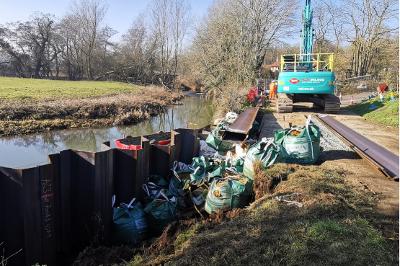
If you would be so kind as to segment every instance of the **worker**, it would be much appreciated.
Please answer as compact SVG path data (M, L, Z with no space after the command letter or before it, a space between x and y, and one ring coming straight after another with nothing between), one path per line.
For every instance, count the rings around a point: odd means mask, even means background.
M271 100L276 98L277 88L277 84L275 80L273 80L270 84L269 99Z
M387 91L389 90L387 89L389 89L387 84L385 83L379 83L377 87L377 91L379 95L380 93L382 94Z
M248 92L247 97L248 102L254 104L256 100L257 92L257 87L253 87L251 88L250 88Z

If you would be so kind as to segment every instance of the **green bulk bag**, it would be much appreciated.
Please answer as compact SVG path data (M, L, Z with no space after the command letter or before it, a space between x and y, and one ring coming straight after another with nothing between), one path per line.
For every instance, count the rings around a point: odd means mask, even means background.
M233 143L230 142L225 140L222 140L222 136L219 135L220 130L225 128L226 127L224 123L222 122L223 123L219 123L215 129L211 131L211 133L207 136L206 141L207 144L214 149L221 152L225 152L233 149Z
M243 158L239 158L235 160L228 160L226 165L228 166L226 167L232 168L238 173L243 173L244 161L244 159Z
M254 164L256 161L260 161L263 168L267 168L279 160L280 151L280 147L274 143L273 138L263 138L252 146L251 146L246 155L244 161L243 170L243 174L247 177L252 180L254 179Z
M205 206L205 211L210 214L216 212L220 210L224 211L243 207L247 205L252 191L252 182L247 178L243 176L238 177L227 177L220 179L216 179L212 182L207 195Z
M208 172L207 178L207 182L209 182L213 179L211 178L219 178L223 177L223 173L224 173L226 168L225 163L223 160L219 165L217 164L212 165L212 167L211 171Z
M253 181L243 175L241 176L230 177L231 181L231 185L233 193L232 202L232 208L241 208L245 207L249 203L251 195L253 194Z
M118 207L113 209L112 239L115 244L133 244L135 245L141 242L145 237L147 233L148 229L148 225L143 208L140 202L135 202L135 198L128 204L123 203Z
M171 178L169 185L169 194L175 196L177 201L177 208L180 209L184 209L188 207L188 206L185 199L188 194L188 189L190 188L190 184L188 179L182 179L177 175L173 175Z
M237 159L234 165L234 168L235 166L237 172L239 173L243 173L244 167L244 159Z
M287 163L291 163L310 164L314 163L318 160L320 153L320 135L321 137L320 129L315 125L307 121L306 126L302 127L292 127L287 129L281 130L276 131L274 136L275 142L281 146L281 153L282 157Z
M170 196L168 189L169 188L169 184L167 180L162 177L158 175L150 175L149 178L149 182L146 182L148 183L142 185L142 187L147 196L146 200L152 200L156 198L159 198L161 194L162 191L165 195Z
M189 186L190 181L189 176L190 178L190 173L194 170L191 165L189 165L176 161L174 161L173 166L171 170L173 174L170 180L169 185L169 193L174 196L177 197L182 197L185 195L185 191Z
M163 193L160 194L164 197L162 198L158 198L153 200L147 204L144 210L145 213L148 214L148 218L149 224L152 230L152 233L157 234L161 234L164 229L167 225L176 219L176 215L177 201L175 197L168 197Z
M192 160L192 165L191 165L194 170L193 171L190 175L190 179L192 184L200 184L204 182L206 178L208 173L212 168L212 166L207 158L203 156L199 156L201 157L194 157Z
M233 147L232 143L224 140L218 135L213 132L212 132L207 136L206 141L206 143L211 147L220 152L225 152L231 150Z
M189 185L188 182L189 184L188 180L185 180L178 177L180 176L173 175L171 178L169 185L169 194L174 196L177 197L183 197L185 194L185 189L187 189Z

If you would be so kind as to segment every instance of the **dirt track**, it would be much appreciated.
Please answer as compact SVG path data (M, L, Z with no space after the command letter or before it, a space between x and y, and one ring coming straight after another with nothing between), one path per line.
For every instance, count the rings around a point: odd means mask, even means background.
M383 231L390 231L392 234L397 232L397 226L395 221L398 220L399 214L398 206L399 202L399 183L391 180L379 173L363 160L356 155L351 156L338 152L332 156L325 157L323 152L321 156L322 158L321 165L334 169L343 169L348 171L347 178L354 184L379 195L379 201L376 207L376 212L387 217L388 221L383 221L382 225ZM371 124L361 117L343 109L340 113L333 115L337 120L373 141L381 145L395 154L399 155L399 137L397 128L387 127ZM275 129L288 127L290 123L297 125L303 125L307 115L315 113L315 110L302 108L301 111L295 111L294 113L286 114L270 113L264 118L268 124L260 134L265 137L272 137Z

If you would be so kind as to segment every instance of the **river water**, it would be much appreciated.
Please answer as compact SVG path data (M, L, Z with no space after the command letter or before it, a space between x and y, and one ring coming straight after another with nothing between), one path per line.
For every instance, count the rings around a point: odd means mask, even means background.
M48 162L48 155L59 152L66 149L72 149L86 151L99 151L102 143L109 140L113 140L127 136L137 136L149 134L160 131L169 131L172 129L185 127L196 128L205 126L211 122L213 114L213 109L210 102L198 96L191 95L184 98L181 105L172 106L163 114L153 117L148 120L134 125L126 126L118 126L106 128L73 129L59 130L29 135L0 138L0 166L15 168L23 168L36 166Z

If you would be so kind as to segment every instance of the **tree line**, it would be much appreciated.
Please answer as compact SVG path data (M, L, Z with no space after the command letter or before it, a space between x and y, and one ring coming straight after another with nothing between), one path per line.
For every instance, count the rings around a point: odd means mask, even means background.
M254 84L255 79L262 77L263 63L267 65L277 61L279 54L292 53L299 53L301 22L301 16L305 1L279 0L220 0L215 1L207 16L199 25L190 51L192 66L190 72L201 78L207 88L220 91L228 85L232 88L239 87L245 84ZM397 2L393 0L322 0L312 1L314 32L314 52L335 53L336 63L335 71L339 79L343 79L371 74L396 86L398 78L398 13Z
M103 22L108 7L103 0L79 0L72 3L70 10L63 18L57 18L50 14L36 13L27 21L19 21L0 26L0 74L23 77L46 78L63 78L71 80L90 79L106 79L131 80L145 83L154 81L155 76L163 82L176 75L182 50L183 40L186 34L188 22L189 7L186 0L153 0L150 4L150 11L147 17L141 16L135 20L128 32L124 34L121 41L115 42L111 39L117 32Z
M80 79L110 79L144 83L155 82L170 84L178 74L201 81L207 90L221 91L228 86L239 86L251 83L257 78L263 75L264 66L277 60L279 54L297 52L300 40L301 16L304 0L215 0L204 17L195 26L191 18L189 0L150 0L146 14L135 19L130 28L119 41L111 41L116 31L103 23L107 8L103 0L76 0L67 14L60 19L48 14L35 13L29 21L15 22L0 26L0 74L26 77ZM332 52L336 54L337 68L337 76L342 79L370 74L380 77L394 83L398 78L398 9L396 0L321 0L312 2L314 13L315 52ZM194 30L191 40L187 40L189 28Z

